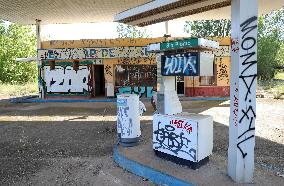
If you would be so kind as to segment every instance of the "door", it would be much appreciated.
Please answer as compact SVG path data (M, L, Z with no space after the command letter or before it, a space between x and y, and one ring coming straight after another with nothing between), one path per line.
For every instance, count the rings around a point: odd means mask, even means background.
M95 90L94 92L96 97L99 96L105 96L105 85L104 70L104 66L102 65L94 65L94 90Z

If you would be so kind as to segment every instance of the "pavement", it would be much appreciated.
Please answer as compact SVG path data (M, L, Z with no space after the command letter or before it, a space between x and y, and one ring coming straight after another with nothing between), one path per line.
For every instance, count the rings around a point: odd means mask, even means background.
M116 103L11 103L7 101L1 101L0 107L0 185L127 185L155 185L151 180L142 178L122 169L114 162L113 151L116 144ZM257 121L255 157L256 165L256 185L284 185L284 130L283 101L257 99ZM213 154L208 164L191 174L188 168L173 164L162 159L158 159L158 163L165 167L169 173L177 169L181 171L179 178L189 177L191 182L199 185L229 185L234 184L226 175L226 165L228 138L228 118L229 106L226 101L203 101L182 101L184 110L188 112L199 113L214 115L214 141ZM124 153L131 158L139 157L144 156L154 161L158 157L154 157L149 142L152 136L152 116L153 110L149 101L145 103L147 111L141 119L142 140L139 150L118 149L120 153ZM215 174L221 175L217 182L211 181ZM136 155L143 150L143 155ZM196 181L197 176L200 175L200 179ZM145 158L146 164L153 165L148 163Z
M125 163L120 165L121 167L129 170L129 171L142 176L157 183L169 185L252 185L250 184L236 184L227 174L227 157L223 156L218 153L213 153L210 157L210 161L196 170L191 169L186 166L182 166L158 157L154 153L152 147L152 137L147 135L147 137L143 137L141 144L137 146L133 147L127 147L118 146L118 152L119 156L125 158L134 162L131 168ZM284 178L276 175L271 171L264 167L258 165L255 168L253 184L258 185L279 185L279 186L284 184ZM149 169L155 172L159 173L163 173L163 175L155 175L139 174L139 170L141 172L149 171ZM167 180L168 175L174 178ZM215 127L221 124L214 123ZM148 130L151 130L150 126ZM140 169L137 171L134 169ZM160 179L156 178L160 176Z

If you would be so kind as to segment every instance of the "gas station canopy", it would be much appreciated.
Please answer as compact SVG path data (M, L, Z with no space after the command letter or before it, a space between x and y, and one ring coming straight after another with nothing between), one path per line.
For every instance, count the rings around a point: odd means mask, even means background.
M81 23L107 22L114 21L135 25L143 26L168 20L183 17L187 20L216 19L230 19L230 10L231 0L159 0L155 1L143 0L86 0L82 1L76 0L16 0L10 1L4 0L0 0L0 19L6 20L21 24L35 24L35 20L41 20L43 24ZM259 0L259 13L262 14L270 12L269 11L281 8L284 4L283 0ZM142 21L137 21L139 17Z
M143 5L120 13L115 16L114 21L120 22L132 25L141 26L145 26L174 19L180 18L184 18L187 20L199 20L222 19L231 19L231 0L155 0L157 1L152 1ZM272 0L274 1L266 0L258 0L258 4L259 14L265 14L270 12L270 11L278 9L284 6L284 0Z
M113 21L114 15L120 12L145 3L149 2L149 0L0 0L0 19L7 20L15 23L24 24L35 24L35 19L41 20L41 24L53 24L76 23L87 23L104 22L108 22Z

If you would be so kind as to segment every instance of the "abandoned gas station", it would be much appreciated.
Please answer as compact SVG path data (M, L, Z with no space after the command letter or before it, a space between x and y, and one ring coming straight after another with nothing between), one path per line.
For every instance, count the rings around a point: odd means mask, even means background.
M120 94L125 93L136 93L143 97L151 98L153 94L157 89L157 73L156 54L147 52L147 45L168 40L173 40L176 38L162 38L105 39L99 40L85 40L45 41L41 42L41 48L38 52L39 57L42 62L39 68L39 81L42 86L40 88L40 94L42 98L54 98L55 96L63 98L70 97L92 98L97 97L115 97ZM229 96L230 52L230 38L211 38L219 42L219 48L213 51L206 51L212 54L211 58L202 58L200 72L199 76L176 76L176 89L178 94L193 97L198 96L225 97ZM82 49L86 49L86 54L81 51Z
M75 96L91 98L100 96L111 97L118 97L117 101L118 113L117 120L120 139L127 143L134 139L135 143L134 147L126 148L119 146L115 146L114 157L115 161L123 168L159 184L178 185L187 185L200 173L190 169L197 169L210 161L213 145L213 117L197 114L183 113L178 94L182 94L186 96L230 96L229 144L226 173L234 181L240 183L252 183L255 169L254 162L256 107L257 49L257 24L258 16L283 6L283 2L279 0L272 1L264 0L215 0L211 1L187 0L123 1L88 1L82 4L72 0L60 1L39 1L26 0L9 2L1 1L1 18L10 21L22 24L36 24L37 36L37 59L39 71L39 98L44 99L49 99L53 97ZM231 38L174 38L166 37L146 39L77 40L67 41L40 41L41 24L110 21L114 21L137 26L144 26L184 17L192 20L215 19L231 19L232 23ZM141 145L136 143L141 133L135 131L129 132L140 115L132 110L128 104L139 101L139 97L151 97L157 93L157 114L153 118L153 136L150 145ZM187 170L179 174L176 167L167 172L155 160L156 156L187 166ZM211 175L207 178L213 181L219 178L223 169L216 166L212 166L203 171ZM135 93L139 95L135 102L130 93ZM144 157L147 152L148 156Z

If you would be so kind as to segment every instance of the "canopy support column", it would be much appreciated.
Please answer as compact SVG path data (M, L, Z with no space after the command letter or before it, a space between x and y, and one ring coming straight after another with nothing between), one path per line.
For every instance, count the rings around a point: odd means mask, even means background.
M165 21L165 31L166 33L164 34L169 35L168 21Z
M258 0L232 0L231 10L232 14L231 55L231 62L230 97L230 115L229 138L228 161L228 175L235 181L241 183L249 183L253 181L254 163L255 130L256 110L256 94L257 72L257 35L258 13Z
M42 62L38 57L37 55L38 74L39 72L38 76L38 80L39 94L39 98L42 99L44 98L44 90L42 78L44 77L43 74L43 72L41 68L42 66ZM37 50L41 49L41 20L38 20L37 18L36 23L36 29L37 45Z

